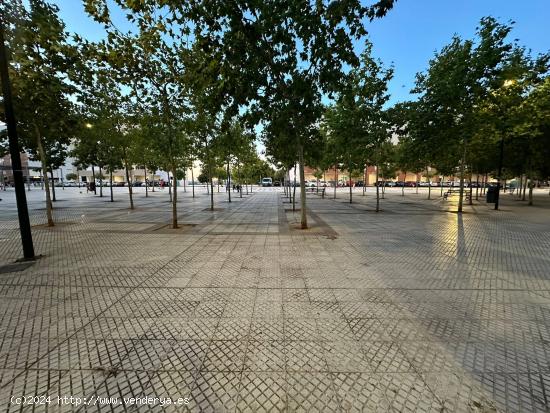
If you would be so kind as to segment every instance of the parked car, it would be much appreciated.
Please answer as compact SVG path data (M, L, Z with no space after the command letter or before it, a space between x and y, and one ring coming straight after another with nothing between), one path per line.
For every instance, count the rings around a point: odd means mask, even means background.
M418 183L419 187L429 187L430 185L430 183L428 182L424 182L422 181Z
M405 186L405 182L403 181L397 181L396 184L397 187L403 187Z
M274 181L273 183L273 187L274 186L280 187L281 186L281 182L279 181Z
M319 186L322 187L327 187L328 185L326 181L319 181Z
M412 181L405 181L404 186L407 187L416 187L416 182Z
M306 181L305 183L305 187L310 188L315 188L317 186L316 181Z
M113 182L113 186L116 187L122 187L126 186L126 183L124 182Z
M357 181L355 184L356 187L362 187L364 186L364 182L362 181Z

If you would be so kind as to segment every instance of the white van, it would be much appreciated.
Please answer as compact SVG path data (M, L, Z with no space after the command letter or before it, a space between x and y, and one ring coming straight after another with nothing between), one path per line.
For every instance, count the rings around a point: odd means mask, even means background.
M272 178L263 178L261 182L262 187L271 187L273 185L272 180Z

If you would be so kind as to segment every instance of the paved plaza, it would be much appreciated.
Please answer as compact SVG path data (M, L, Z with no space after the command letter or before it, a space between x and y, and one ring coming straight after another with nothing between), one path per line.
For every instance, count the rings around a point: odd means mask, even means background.
M141 187L135 195L136 210L129 211L125 188L117 188L114 203L76 188L56 189L55 228L46 228L43 192L38 187L28 193L36 252L44 256L34 263L12 264L22 254L13 192L0 192L0 411L72 412L105 411L210 412L398 412L421 411L527 412L550 411L550 199L547 191L537 191L534 208L503 194L502 211L493 211L483 201L454 214L456 200L426 199L426 194L389 188L377 215L371 188L364 198L358 188L351 206L343 189L336 200L308 194L310 230L298 230L299 215L278 188L255 188L253 193L228 203L225 192L215 193L216 211L209 211L209 198L201 188L194 199L189 191L179 193L179 230L170 229L171 207L166 190L145 195Z

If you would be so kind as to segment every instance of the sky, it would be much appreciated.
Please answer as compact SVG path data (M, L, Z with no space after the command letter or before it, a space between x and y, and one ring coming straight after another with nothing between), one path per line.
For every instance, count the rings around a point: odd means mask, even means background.
M431 57L446 44L450 42L453 35L457 34L464 38L473 38L477 25L483 16L493 16L501 22L515 21L514 29L511 34L511 39L518 39L520 44L532 50L535 55L550 50L550 0L397 0L395 7L386 16L367 25L375 56L379 58L388 66L393 64L395 72L394 77L389 86L391 97L389 104L413 98L409 92L413 86L416 73L425 70ZM101 26L90 19L84 12L81 0L54 0L60 8L61 17L65 21L68 31L77 33L90 40L97 40L105 36ZM122 29L127 26L122 14L114 16L116 25Z

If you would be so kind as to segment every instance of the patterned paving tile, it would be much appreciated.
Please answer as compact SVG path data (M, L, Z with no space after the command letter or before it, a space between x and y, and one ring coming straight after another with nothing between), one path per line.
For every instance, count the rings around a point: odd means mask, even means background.
M36 249L46 256L25 270L3 273L0 278L0 411L46 411L46 407L18 406L7 402L12 396L72 394L96 400L93 406L81 406L78 411L213 411L343 411L347 412L382 411L503 411L539 412L549 411L550 375L550 282L548 278L550 234L547 212L550 202L541 197L544 207L527 212L507 197L501 214L495 215L481 203L462 217L444 212L447 207L410 192L403 198L387 190L383 212L375 217L363 209L370 208L372 197L358 197L354 204L308 196L313 228L308 235L292 228L298 215L285 211L278 189L267 188L227 203L223 192L214 196L224 207L213 215L207 210L209 198L181 192L182 223L189 224L185 232L174 234L148 230L171 219L166 206L166 192L156 191L147 198L136 196L137 209L133 213L93 195L60 190L55 229L33 226ZM13 201L8 190L0 220L0 264L17 259L19 244ZM122 397L146 397L185 399L183 405L123 405ZM40 190L29 192L32 225L45 222ZM334 240L314 231L321 221L338 235ZM48 406L47 412L76 411L60 404Z

